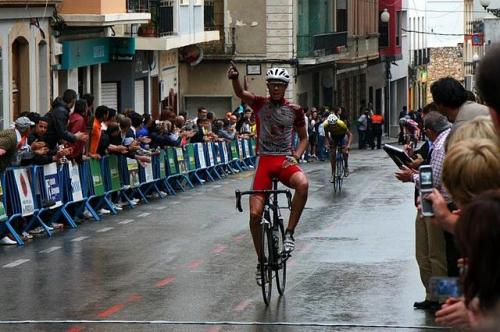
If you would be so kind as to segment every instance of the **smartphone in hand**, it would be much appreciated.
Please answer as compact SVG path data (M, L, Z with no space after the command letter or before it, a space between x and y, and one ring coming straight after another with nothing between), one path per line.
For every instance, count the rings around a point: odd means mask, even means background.
M432 205L432 202L424 198L426 195L432 192L433 188L433 180L432 167L429 165L423 165L419 167L420 189L420 200L421 205L422 215L426 217L430 217L434 216Z
M459 298L462 294L461 284L460 283L459 278L443 277L432 277L429 282L429 286L431 294L434 299L440 303L444 303L448 298Z

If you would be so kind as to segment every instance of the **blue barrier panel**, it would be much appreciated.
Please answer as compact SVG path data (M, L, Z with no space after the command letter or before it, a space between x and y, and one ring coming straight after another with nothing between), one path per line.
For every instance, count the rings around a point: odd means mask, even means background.
M218 172L217 168L215 155L214 150L214 144L213 142L209 142L205 144L204 145L204 151L205 159L207 167L207 172L210 172L213 178L216 179L222 179L222 175Z
M150 194L152 191L156 192L159 198L164 198L159 189L157 185L158 179L159 181L158 172L154 170L159 168L158 164L159 162L157 156L152 156L151 162L146 164L145 166L139 165L140 182L139 189L146 195Z
M183 183L184 181L190 188L194 188L194 186L187 175L187 168L185 162L183 149L179 147L168 147L167 150L168 168L169 172L167 178L168 183L172 184L176 184L180 190L185 191Z
M25 244L11 225L15 220L26 218L30 224L35 220L33 220L38 212L35 205L35 190L33 178L33 173L31 168L21 167L23 168L9 168L5 171L8 197L9 202L12 203L11 207L12 213L9 217L8 221L5 223L9 231L15 239L19 246ZM40 222L46 233L50 235L51 233L47 226L39 219L36 221Z
M197 168L197 165L195 155L195 148L194 144L189 144L185 146L185 159L187 167L187 174L194 178L198 183L202 185L205 181L198 175L199 168Z
M24 243L19 235L12 226L12 222L17 219L22 217L20 213L16 213L12 210L14 210L15 200L13 196L12 197L13 191L11 187L11 183L12 179L8 182L7 177L11 178L10 171L6 170L4 173L0 173L1 179L0 184L1 198L1 202L3 210L0 221L3 224L1 225L6 227L9 233L12 235L19 246L22 246ZM10 206L6 204L8 200ZM5 191L3 190L5 187ZM2 231L3 234L3 228Z
M61 209L64 204L63 200L65 195L65 174L64 165L60 165L54 162L46 165L33 167L33 180L35 185L37 194L35 200L38 211L30 223L25 227L25 231L31 229L33 222L38 220L41 225L45 230L46 227L44 221L47 215L51 215L49 222L51 224L59 220L62 215L63 221L72 228L77 228L76 224L71 216L67 216ZM46 231L50 237L51 233L48 228Z
M79 165L75 162L70 162L63 165L64 177L63 185L64 191L64 204L59 211L69 220L72 220L76 228L76 225L73 218L77 215L81 217L84 210L87 199L83 191L81 171Z
M164 187L165 188L167 193L171 195L176 195L175 191L167 180L168 174L168 166L167 151L162 149L159 156L155 156L155 158L159 160L158 161L157 171L159 175L158 177L159 179L160 185Z

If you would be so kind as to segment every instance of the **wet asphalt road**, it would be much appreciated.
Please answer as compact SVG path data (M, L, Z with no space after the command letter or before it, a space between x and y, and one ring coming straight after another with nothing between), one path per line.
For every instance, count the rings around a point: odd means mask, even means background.
M245 172L214 183L198 186L193 190L105 218L100 222L86 222L76 230L68 230L57 234L52 238L33 241L22 248L0 247L0 321L45 321L22 324L0 324L0 331L329 331L423 330L434 326L433 318L424 312L412 310L414 300L422 300L424 295L414 257L414 208L412 204L413 187L395 182L393 175L395 167L382 151L352 151L351 176L345 180L342 194L334 194L329 179L329 164L318 162L302 165L310 180L310 197L301 222L296 232L296 250L289 263L286 294L280 299L275 289L271 305L266 309L254 276L256 260L249 233L246 200L244 205L245 213L241 214L234 209L234 189L249 189L253 172Z

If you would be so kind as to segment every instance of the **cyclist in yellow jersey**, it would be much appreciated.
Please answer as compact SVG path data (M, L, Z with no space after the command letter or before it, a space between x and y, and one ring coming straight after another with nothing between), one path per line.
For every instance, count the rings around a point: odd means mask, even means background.
M336 155L337 147L342 147L344 163L344 177L347 177L349 175L348 164L348 156L352 141L352 134L344 121L340 120L335 114L330 114L327 119L323 124L325 132L325 147L329 147L332 173L331 182L335 181L334 180L334 176L336 169ZM347 143L346 140L346 135L347 137Z

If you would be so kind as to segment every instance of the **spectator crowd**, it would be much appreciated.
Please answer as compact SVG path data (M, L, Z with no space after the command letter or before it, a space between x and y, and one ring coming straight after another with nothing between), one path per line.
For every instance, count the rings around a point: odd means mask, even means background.
M401 142L406 144L406 150L414 161L396 173L397 180L415 183L415 202L417 213L415 224L416 244L416 257L420 272L421 281L426 291L425 301L415 302L414 307L435 313L437 324L459 328L478 328L496 331L500 326L500 123L500 62L500 44L490 47L480 64L476 75L478 96L466 91L460 82L450 77L442 78L430 85L433 101L416 114L405 109L401 115ZM420 165L431 165L433 174L433 189L431 194L420 194L419 169ZM441 298L435 284L441 280L456 280L458 292L447 298ZM422 217L422 203L425 199L431 203L434 217ZM419 149L415 149L418 138L425 138Z

